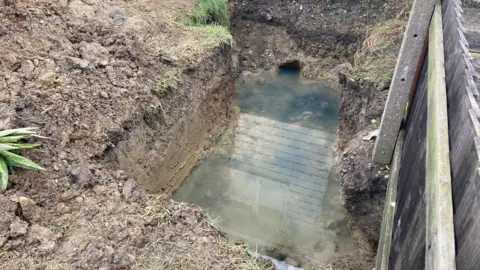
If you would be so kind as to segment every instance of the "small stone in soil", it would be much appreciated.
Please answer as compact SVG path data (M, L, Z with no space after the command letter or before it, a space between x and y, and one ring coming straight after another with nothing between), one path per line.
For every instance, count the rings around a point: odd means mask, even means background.
M18 218L13 222L11 223L9 227L10 229L10 237L14 238L16 237L25 235L27 233L28 223Z

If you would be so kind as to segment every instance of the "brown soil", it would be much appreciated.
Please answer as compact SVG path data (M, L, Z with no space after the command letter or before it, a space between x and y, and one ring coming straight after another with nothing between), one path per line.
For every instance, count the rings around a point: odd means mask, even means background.
M270 69L277 68L280 64L294 60L300 61L303 75L308 78L332 81L337 81L337 75L340 64L354 61L354 55L370 30L379 23L396 17L407 8L404 1L386 0L361 1L351 0L341 0L323 1L313 0L291 1L263 0L240 0L232 2L232 29L239 48L239 65L244 70Z
M261 263L249 257L242 246L232 246L198 207L175 203L168 200L168 194L195 163L199 157L223 131L230 119L235 117L231 54L229 46L222 45L204 29L187 27L172 22L192 8L194 1L108 1L84 0L62 1L0 0L0 45L3 49L0 66L0 128L27 126L37 126L48 139L42 141L41 148L24 154L46 168L46 172L21 171L11 176L8 190L0 196L0 269L259 269ZM167 195L148 195L144 189L137 186L137 181L154 191L163 190ZM163 78L173 78L166 88L158 83Z

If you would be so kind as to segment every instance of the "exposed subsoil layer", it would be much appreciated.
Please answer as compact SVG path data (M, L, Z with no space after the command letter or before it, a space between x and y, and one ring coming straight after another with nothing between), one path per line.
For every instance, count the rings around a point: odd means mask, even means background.
M59 1L0 1L0 129L25 126L39 126L41 134L48 137L38 149L24 154L46 168L46 172L23 171L11 176L9 189L0 196L0 269L258 269L261 263L249 257L242 246L232 246L198 207L175 203L168 200L168 193L196 162L198 158L223 131L230 119L235 118L231 54L229 46L221 44L209 29L188 27L171 22L183 16L193 5L194 1L105 1L87 0ZM149 195L137 182L155 191L164 191L167 195ZM159 84L164 78L172 79L167 90Z
M289 1L267 0L240 0L232 2L232 30L235 35L239 50L239 65L244 70L270 69L275 68L282 63L298 59L302 64L302 72L305 77L333 81L337 81L338 66L346 62L353 63L355 53L371 29L380 22L395 18L409 8L403 1L389 0L358 1L354 0L331 0L327 1L309 0Z

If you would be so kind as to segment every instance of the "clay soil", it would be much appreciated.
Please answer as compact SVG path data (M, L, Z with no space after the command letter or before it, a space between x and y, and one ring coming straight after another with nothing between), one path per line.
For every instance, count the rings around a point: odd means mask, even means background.
M395 18L409 9L405 1L387 0L358 1L352 0L328 0L323 1L313 0L287 1L269 0L238 0L232 2L232 30L235 36L239 50L239 65L243 70L274 69L284 63L299 61L303 76L312 79L337 82L341 64L348 63L354 64L354 56L364 40L379 23Z
M0 0L0 129L27 126L40 127L39 132L49 139L37 141L42 146L24 154L48 169L44 172L18 170L11 176L8 190L0 196L0 269L261 269L269 267L250 257L242 245L231 245L199 207L171 202L168 194L218 136L235 115L233 109L234 95L230 47L209 29L191 28L175 22L193 7L194 0L109 1L81 0L66 1ZM143 187L162 192L166 195L149 195ZM169 79L165 89L163 78Z

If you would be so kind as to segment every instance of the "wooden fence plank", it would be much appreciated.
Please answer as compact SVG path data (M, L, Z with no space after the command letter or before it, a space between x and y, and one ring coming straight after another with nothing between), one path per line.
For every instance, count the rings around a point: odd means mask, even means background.
M446 91L443 36L441 4L438 0L433 15L429 35L429 64L427 124L427 147L426 170L427 216L426 227L426 248L425 269L430 270L455 269L455 240L453 222L453 213L450 169L449 146L448 127L447 98Z
M390 179L388 185L384 208L381 232L377 254L375 270L388 270L393 232L394 220L396 207L397 193L397 189L399 173L399 169L401 164L401 156L404 140L404 131L400 131L391 165L391 170Z
M402 164L399 171L396 208L390 257L389 269L394 270L401 270L405 269L414 270L423 270L425 267L425 229L426 219L425 192L426 123L427 115L427 101L428 57L425 57L424 63L422 69L412 102L405 127L405 131L404 146L402 152Z

